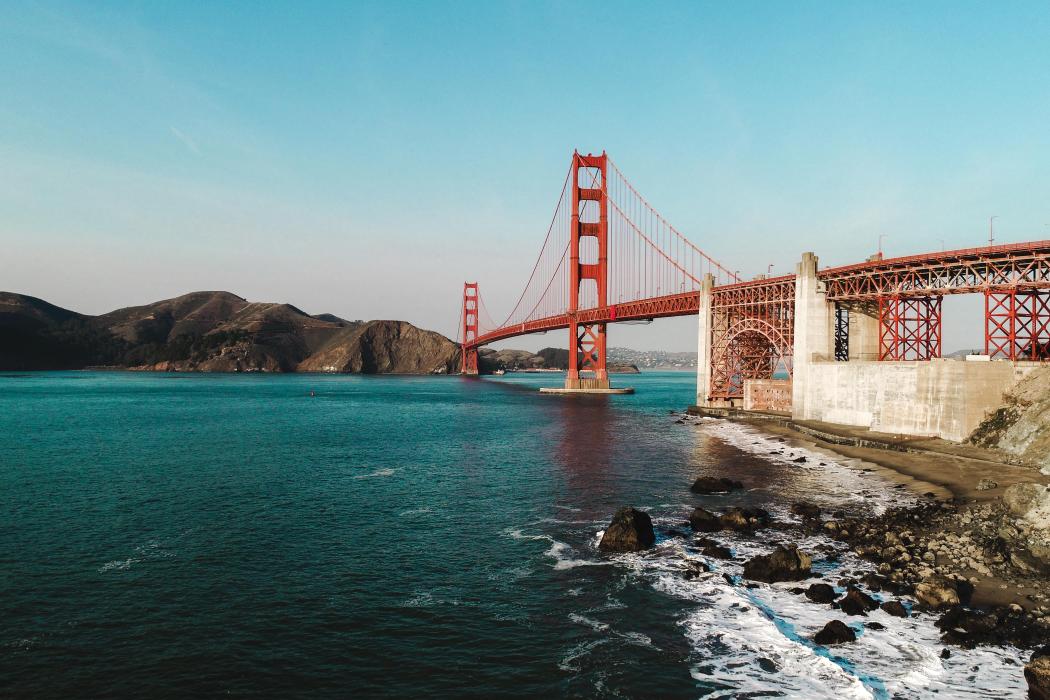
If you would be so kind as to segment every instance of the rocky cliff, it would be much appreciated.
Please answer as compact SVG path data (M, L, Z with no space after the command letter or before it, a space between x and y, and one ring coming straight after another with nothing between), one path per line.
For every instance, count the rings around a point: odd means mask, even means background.
M452 373L458 370L459 358L459 347L441 334L421 329L403 321L371 321L362 325L348 327L333 335L315 352L299 364L298 371L372 373L404 373L413 374Z
M968 441L981 446L997 448L1026 460L1042 468L1045 473L1050 474L1050 367L1043 367L1031 373L1011 389L1004 397L1003 407L985 419L971 435Z
M0 369L75 369L93 366L109 366L145 370L225 372L259 371L268 372L316 371L381 373L423 373L452 371L458 364L458 346L439 334L422 330L402 321L349 321L330 314L310 315L288 304L250 302L229 292L196 292L146 305L124 308L99 316L82 315L24 295L0 293Z

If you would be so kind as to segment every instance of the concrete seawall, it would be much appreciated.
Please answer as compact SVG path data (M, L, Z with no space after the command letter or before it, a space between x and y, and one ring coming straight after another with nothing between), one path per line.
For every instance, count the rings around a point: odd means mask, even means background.
M1022 378L1044 365L1033 362L971 362L955 360L935 360L923 362L812 362L809 380L802 387L796 382L796 391L801 390L806 413L795 418L866 427L879 432L936 436L955 441L965 440L987 415L1002 406L1004 394Z

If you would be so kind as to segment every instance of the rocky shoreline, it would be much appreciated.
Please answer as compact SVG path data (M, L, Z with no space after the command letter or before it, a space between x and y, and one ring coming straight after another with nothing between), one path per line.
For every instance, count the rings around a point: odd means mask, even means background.
M859 517L840 512L824 512L815 504L800 502L791 505L792 520L776 520L762 508L693 509L684 523L666 533L671 537L690 538L706 558L729 560L734 555L718 538L719 532L749 537L764 529L779 530L780 539L803 541L817 534L835 540L807 551L788 543L744 561L743 576L728 583L754 588L759 582L812 581L789 590L816 605L862 620L867 628L878 629L879 622L864 620L875 608L897 617L930 616L941 633L942 657L951 656L951 646L971 649L980 645L1011 646L1031 652L1024 670L1031 699L1050 700L1050 486L1030 482L1011 486L1000 498L976 504L959 498L941 499L928 492L913 506L890 509L879 515ZM609 552L641 551L654 545L653 527L647 513L628 507L620 510L604 533L598 549ZM857 638L853 628L833 618L811 640L818 645L848 644ZM875 570L843 569L828 577L813 568L813 561L837 562L847 550L872 564ZM747 488L738 481L700 476L690 490L708 496ZM682 575L692 579L711 568L698 561L690 561Z

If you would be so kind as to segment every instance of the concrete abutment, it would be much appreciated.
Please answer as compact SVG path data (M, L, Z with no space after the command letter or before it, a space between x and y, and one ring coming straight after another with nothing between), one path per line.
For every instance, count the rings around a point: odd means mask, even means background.
M796 420L817 421L869 428L880 432L939 437L955 441L964 441L985 417L1001 407L1004 394L1027 374L1048 365L1038 362L936 359L925 361L879 361L880 325L877 306L870 304L851 304L848 308L848 360L836 361L836 303L828 301L825 286L818 276L818 257L807 251L796 267L791 379L760 377L744 381L743 397L729 402L746 409L782 411ZM697 389L697 406L726 406L726 400L711 401L713 325L712 306L713 279L704 279L700 296Z

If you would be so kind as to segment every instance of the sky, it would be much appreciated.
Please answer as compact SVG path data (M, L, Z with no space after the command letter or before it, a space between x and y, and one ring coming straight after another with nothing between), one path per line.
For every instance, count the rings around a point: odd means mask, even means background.
M517 298L543 241L572 151L608 152L645 197L694 243L742 275L792 271L803 251L816 251L822 265L858 262L882 245L887 256L985 244L993 214L997 242L1050 239L1050 2L817 3L431 2L30 3L7 0L0 15L0 287L92 315L203 289L228 290L254 301L277 301L353 319L399 318L455 337L463 280L477 281L492 315L505 314ZM610 344L644 349L695 350L696 320L681 318L610 329ZM982 343L981 302L968 297L945 302L945 351ZM568 343L560 332L503 343L529 349Z

